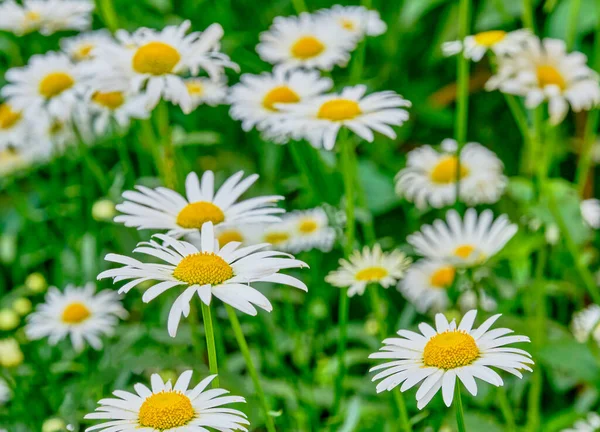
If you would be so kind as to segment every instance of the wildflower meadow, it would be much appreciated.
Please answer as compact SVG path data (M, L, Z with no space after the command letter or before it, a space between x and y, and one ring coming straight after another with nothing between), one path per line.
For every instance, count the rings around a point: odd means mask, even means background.
M0 0L0 432L355 432L600 432L600 181L600 0L350 0L338 3L324 0Z

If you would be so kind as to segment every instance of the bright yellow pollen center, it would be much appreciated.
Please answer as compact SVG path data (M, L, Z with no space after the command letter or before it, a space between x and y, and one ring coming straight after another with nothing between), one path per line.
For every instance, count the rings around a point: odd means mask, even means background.
M195 412L189 397L178 391L164 391L159 393L156 393L146 399L140 407L138 421L140 426L156 429L162 431L183 426L195 417Z
M354 22L352 20L345 18L344 18L340 20L340 23L343 28L347 30L353 31L356 27Z
M433 182L439 184L448 184L456 182L457 178L458 160L455 156L446 156L440 160L431 172L430 177ZM463 164L460 165L460 179L462 179L469 174L468 168Z
M305 60L317 56L323 52L325 48L324 44L316 38L312 36L304 36L299 39L292 45L291 50L292 55L297 58Z
M542 88L549 85L556 85L563 91L566 87L566 82L561 73L554 66L548 65L540 65L536 69L539 86Z
M198 82L189 82L185 84L187 85L186 86L189 94L192 95L199 96L203 94L204 93L204 89L202 85Z
M479 357L480 353L474 338L465 332L458 330L444 332L432 337L425 346L423 354L423 362L425 366L447 370L456 368L466 366L472 363Z
M357 280L362 281L378 281L382 279L388 275L388 271L385 268L373 266L375 267L370 267L360 270L355 276Z
M290 235L284 232L271 232L266 234L264 240L268 243L275 245L286 242L286 241L289 240Z
M464 259L468 258L475 250L475 247L472 245L467 245L469 244L465 245L462 245L456 248L454 252L454 255Z
M318 112L317 117L321 119L325 119L333 121L343 121L352 119L361 114L361 109L356 101L345 99L333 99L322 104Z
M84 43L75 51L74 56L77 60L84 60L90 58L91 51L93 50L94 46L93 44L88 43Z
M91 313L87 307L87 306L79 302L75 302L70 304L63 310L62 317L62 322L69 324L79 324L86 320L86 319L90 317Z
M39 85L39 91L41 95L48 99L56 96L60 94L64 91L72 87L75 82L73 78L68 74L64 72L54 72L45 76L41 81Z
M230 265L225 262L221 257L212 253L199 252L195 254L189 255L182 259L173 272L173 277L190 285L198 284L196 285L217 285L233 277L233 270Z
M278 111L274 104L283 103L296 103L300 101L299 95L288 87L286 86L278 86L269 91L265 96L262 102L263 107L271 111Z
M161 75L171 73L173 69L179 62L181 57L178 51L170 45L160 42L151 42L139 48L133 57L133 66L134 70L142 74Z
M92 99L96 103L112 110L119 108L123 104L125 100L122 92L116 91L112 92L97 92L93 94Z
M430 283L435 287L440 288L447 288L453 283L455 276L455 271L454 267L449 266L445 266L440 268L433 273L430 279Z
M177 217L177 224L182 227L190 229L194 228L201 229L203 224L209 221L216 225L224 221L224 214L220 208L210 202L198 201L199 202L190 203L180 211Z
M239 231L235 230L227 230L218 235L218 240L219 244L221 247L228 243L235 241L236 242L243 242L243 237L241 233Z
M492 31L488 31L479 33L474 36L474 39L477 44L481 46L488 47L488 48L503 40L506 36L506 32L499 30L494 30Z
M317 230L318 226L317 222L311 219L306 219L302 221L301 221L298 227L298 228L300 232L305 234L309 234Z
M40 14L38 12L32 11L28 11L25 15L25 20L31 22L35 22L40 20L41 18Z
M21 113L12 110L10 106L6 103L2 103L4 104L0 104L0 129L9 129L15 125L21 118Z

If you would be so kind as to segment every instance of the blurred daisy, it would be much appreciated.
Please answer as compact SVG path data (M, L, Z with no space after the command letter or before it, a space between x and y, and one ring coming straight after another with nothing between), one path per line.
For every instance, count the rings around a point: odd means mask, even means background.
M551 124L558 124L565 118L570 105L575 112L591 109L600 103L600 88L598 76L594 71L587 66L587 57L579 52L567 53L565 41L555 39L545 39L541 42L538 38L532 37L527 39L525 47L513 56L500 61L497 74L491 78L486 85L487 90L497 89L506 93L524 96L527 108L535 108L547 100Z
M13 0L6 0L0 4L0 30L11 32L19 36L34 31L39 30L42 22L40 14L34 11L28 11L20 4Z
M428 258L451 262L455 265L463 267L469 267L481 264L501 250L516 233L518 229L517 224L511 224L507 215L502 215L495 220L492 211L488 209L478 215L475 209L469 208L462 219L456 210L451 210L446 213L446 222L439 219L434 221L432 225L422 225L421 231L408 236L407 240L416 250L419 254Z
M262 244L240 248L240 243L230 242L220 249L214 234L213 223L207 222L202 227L200 248L186 242L180 241L168 236L157 234L155 238L162 241L162 245L154 241L140 243L134 251L160 259L168 264L144 263L127 256L112 254L105 256L107 261L123 264L123 267L105 271L98 275L98 279L112 277L115 282L131 280L120 288L119 293L127 292L142 282L149 280L161 281L146 290L141 300L148 302L175 286L184 288L170 310L168 321L168 331L171 336L175 337L182 314L187 317L190 312L190 302L196 292L205 305L210 305L213 295L225 303L251 316L258 314L255 305L270 313L272 306L268 299L259 291L251 287L249 283L260 282L272 282L307 290L306 285L296 278L278 272L283 269L307 267L305 263L295 259L290 255L275 251L263 251L269 244Z
M96 55L96 49L102 44L114 43L109 31L105 29L101 29L85 33L82 33L76 36L61 39L60 43L61 48L74 62L87 61L94 59Z
M575 337L579 342L583 343L587 342L590 337L600 345L600 305L592 304L584 309L574 314L571 327Z
M456 155L457 145L456 141L452 139L446 139L442 143L440 152L427 145L421 146L408 153L407 166L396 175L396 192L415 204L420 209L425 209L429 205L435 208L441 208L445 206L454 204L456 200L456 184L458 176L458 159ZM507 179L503 174L503 163L495 154L478 143L467 143L461 151L460 156L460 190L461 200L470 206L483 203L493 204L499 200L507 185Z
M585 419L580 420L575 423L572 428L562 429L561 432L595 432L600 430L600 416L594 412L590 412Z
M491 51L498 56L503 56L515 54L521 49L528 38L532 37L531 32L527 29L522 29L516 31L508 32L500 30L491 30L468 36L462 41L454 41L442 43L442 50L445 56L450 56L463 52L464 57L477 62L482 59L487 51Z
M359 38L366 36L378 36L386 32L387 28L386 23L381 20L379 12L375 10L370 10L362 6L349 6L335 5L328 9L322 9L317 12L320 15L333 21L340 27L337 28Z
M41 142L33 142L29 139L26 144L22 147L7 146L4 149L0 148L0 176L8 176L27 169L36 164L44 162L50 157L51 147L45 143Z
M265 72L259 75L244 74L240 78L240 82L232 87L229 101L231 105L230 114L232 118L242 121L242 127L245 132L256 126L260 130L264 130L269 123L277 120L281 115L279 106L283 104L292 104L307 100L323 93L331 88L333 84L331 78L324 78L316 71L310 71L298 70L288 71L280 67L275 67L271 73Z
M325 18L302 12L299 16L285 17L276 17L268 31L260 34L260 42L255 49L263 60L272 64L279 64L287 70L303 67L309 69L314 68L329 71L336 65L344 67L350 59L350 52L355 48L357 39L355 35L349 32L339 31L338 27L329 25L331 21Z
M244 172L240 171L228 178L215 193L214 186L214 175L212 171L205 171L200 182L196 173L188 173L185 185L187 199L176 192L163 187L152 189L142 186L136 186L137 191L127 191L123 193L124 202L115 207L124 215L115 216L115 222L123 223L127 226L142 229L169 229L169 235L178 236L199 230L207 221L215 225L236 225L242 223L277 222L281 219L275 215L286 210L274 207L277 201L282 200L283 196L262 196L236 202L241 195L249 189L259 176L255 173L242 180Z
M474 397L477 393L477 385L474 378L478 378L498 387L503 385L503 379L490 366L500 369L522 378L521 370L533 371L528 365L534 363L530 354L523 350L505 346L517 342L531 342L527 336L506 336L514 331L506 328L487 331L501 315L495 315L489 318L477 329L472 329L477 313L476 309L465 313L458 327L454 319L450 324L442 313L435 316L436 329L425 323L419 324L420 333L404 330L397 331L400 338L390 338L383 341L384 346L377 353L371 354L368 358L392 360L372 368L371 371L382 371L373 376L373 381L381 380L376 389L378 393L386 390L390 391L402 383L400 391L404 392L422 382L416 394L417 406L420 410L426 406L441 388L445 406L451 406L457 377Z
M0 366L4 368L11 368L16 367L22 364L24 360L24 356L21 350L18 342L13 338L7 338L3 339L0 339Z
M200 105L205 104L211 106L216 106L224 103L226 98L228 89L224 81L216 81L202 77L197 78L190 78L185 80L185 84L192 101L193 110ZM164 95L166 100L170 100L170 96L168 93Z
M314 97L308 101L295 104L281 105L277 107L285 113L280 123L272 128L284 134L303 135L316 147L323 147L327 150L331 150L335 146L337 135L341 127L346 127L368 142L372 142L374 138L373 130L393 139L397 136L391 126L401 126L408 118L408 112L402 107L410 107L411 103L392 91L378 92L365 96L366 86L362 85L357 86L344 88L340 94L330 94Z
M3 379L0 379L0 406L10 400L12 394L10 389L6 383Z
M0 103L0 150L5 149L9 146L22 146L27 140L29 133L29 128L33 127L36 122L27 122L21 110L16 109L9 102Z
M600 200L596 199L588 199L581 202L580 207L581 212L583 219L591 228L598 229L600 228Z
M40 112L48 112L51 117L63 120L70 118L83 86L80 70L73 64L66 54L54 52L49 52L45 54L32 56L27 65L23 67L9 69L6 73L7 85L2 88L2 94L15 110L27 111L36 115Z
M91 15L94 9L94 2L86 0L23 0L23 5L18 4L13 0L6 0L0 6L0 29L10 31L18 35L22 35L34 31L39 31L46 36L60 30L85 30L91 26Z
M362 296L368 284L378 284L385 288L397 283L404 275L411 262L411 260L402 252L395 250L391 252L382 252L381 248L379 244L375 244L372 248L365 246L362 251L356 250L351 254L348 261L344 259L339 260L340 267L338 270L331 272L326 276L325 281L334 286L342 288L348 287L348 296L351 297L357 294Z
M228 57L218 51L223 29L219 24L213 24L203 32L195 32L185 35L191 26L190 21L184 21L180 26L167 26L161 31L141 27L132 34L121 31L115 35L121 44L103 44L98 47L97 58L108 65L116 79L120 80L124 76L131 78L131 91L135 93L144 88L148 96L147 109L153 109L162 98L180 106L186 114L191 112L194 107L193 99L182 76L189 74L196 77L203 70L215 81L221 79L224 67L238 68Z
M82 289L68 284L63 293L52 286L46 295L45 302L37 307L35 311L27 317L28 322L25 328L26 336L32 340L48 337L48 342L52 345L69 336L75 351L82 351L86 343L99 351L102 347L101 335L112 336L119 320L127 317L127 313L122 306L118 295L114 291L106 290L96 293L94 283L88 283Z
M286 213L283 217L283 223L289 226L292 233L291 237L287 243L284 250L294 253L316 249L326 252L330 251L335 240L335 229L329 226L328 218L326 213L322 208L318 207L312 209L295 211L290 213Z
M252 229L252 225L242 225L240 226L232 226L216 227L215 230L216 236L218 243L221 248L227 244L231 242L237 242L241 244L246 246L251 244L253 237L250 232ZM200 237L198 234L198 240ZM191 242L195 244L197 243Z
M420 313L425 313L431 310L438 312L446 310L449 305L449 299L447 291L453 285L456 275L456 267L442 261L423 259L409 267L403 280L398 284L398 288L410 303L411 302Z
M282 250L287 250L287 248L292 241L295 229L294 229L293 225L282 220L277 223L262 224L257 228L256 243L267 243L276 248Z
M158 373L151 376L151 389L140 383L134 385L135 393L118 390L113 392L114 398L103 399L98 402L99 406L94 413L85 415L86 419L108 420L88 428L85 431L127 432L133 430L159 432L185 432L208 431L207 427L221 431L247 431L246 425L250 425L245 414L235 409L223 407L232 403L246 403L245 398L237 396L222 396L230 392L223 389L206 390L217 375L208 376L193 388L189 388L193 370L187 370L181 374L173 387L171 380L164 382Z

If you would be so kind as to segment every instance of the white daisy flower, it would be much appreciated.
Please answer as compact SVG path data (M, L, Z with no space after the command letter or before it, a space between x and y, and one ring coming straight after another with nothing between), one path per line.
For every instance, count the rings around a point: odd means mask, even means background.
M399 171L396 177L396 192L415 204L420 210L429 207L440 208L453 204L456 200L456 188L458 164L458 159L456 155L457 145L456 141L452 139L446 139L442 143L440 152L427 145L421 146L408 153L406 167ZM495 154L478 143L471 142L466 144L460 154L460 189L461 201L471 206L484 203L490 204L498 201L506 188L508 181L503 174L503 163Z
M562 429L561 432L596 432L600 430L600 416L594 412L590 412L585 419L578 420L573 426L572 428Z
M0 103L0 150L5 149L10 146L14 146L15 147L24 145L30 134L30 128L35 126L37 122L29 122L23 114L21 110L14 108L9 102Z
M320 9L317 13L335 22L341 30L359 38L366 36L378 36L386 32L387 26L385 22L381 20L379 12L375 10L370 10L362 6L349 6L335 5L328 9Z
M0 6L0 30L5 30L20 35L39 30L43 35L48 35L60 30L84 30L91 25L91 15L94 8L94 3L86 0L23 0L23 6L12 0L6 0Z
M142 186L136 186L137 191L127 191L123 193L124 202L115 207L123 214L114 218L115 222L123 223L127 226L142 229L169 229L168 234L178 236L197 231L207 222L211 222L215 225L236 225L242 223L277 222L281 219L275 215L286 210L274 207L277 201L285 198L281 196L262 196L236 202L241 195L249 189L259 176L255 173L242 180L244 172L240 171L228 178L215 193L214 186L214 175L212 171L205 171L200 182L196 173L189 173L185 182L186 198L176 192L163 187L152 189Z
M445 311L448 307L450 303L447 291L454 283L456 275L456 270L455 266L442 261L423 259L410 266L406 272L405 276L398 285L399 290L409 302L411 302L420 313L425 313L432 309L435 312Z
M96 49L102 44L108 44L115 43L113 40L109 31L105 29L101 29L85 33L82 33L76 36L61 39L60 42L61 49L75 62L86 61L93 60L96 56Z
M27 145L20 147L8 146L3 149L0 147L0 177L12 175L18 172L23 171L38 163L42 163L48 160L51 154L52 147L43 142L33 142L29 140Z
M190 78L185 80L185 84L192 101L193 110L200 105L205 104L211 106L216 106L225 102L227 95L228 88L223 80L217 81L207 78L200 77L196 78ZM165 99L170 101L170 95L166 94Z
M501 250L516 233L518 229L517 224L511 224L507 215L502 215L495 220L492 211L488 209L478 215L475 209L469 208L466 212L463 220L455 210L451 210L446 213L446 222L439 219L434 221L432 225L422 225L421 231L408 236L407 240L416 250L419 254L428 258L449 262L461 267L469 267L481 264Z
M252 225L237 225L232 226L219 226L215 227L215 234L220 248L231 242L237 242L244 246L248 246L253 244L254 235L252 234L253 226L255 230L256 227ZM197 235L198 242L200 239L200 235L196 233L190 235ZM200 244L193 241L190 241L195 244Z
M596 199L589 199L581 201L580 208L583 219L591 228L598 229L600 228L600 200Z
M346 127L368 142L372 142L374 138L373 130L393 139L397 136L391 126L400 126L408 119L409 115L402 107L410 107L411 103L392 91L378 92L365 96L366 86L362 85L344 88L340 94L329 94L315 97L305 102L277 106L284 114L278 124L272 126L272 130L283 134L287 134L294 137L303 136L309 140L314 147L322 147L330 151L335 145L337 135L341 127Z
M189 388L193 370L187 370L181 374L173 387L170 380L165 383L158 374L151 375L151 389L140 383L134 385L135 393L119 390L113 392L114 398L103 399L98 402L99 406L94 413L85 415L86 419L108 420L88 428L85 431L125 432L135 430L142 432L192 432L207 431L210 427L222 432L229 431L247 431L248 421L245 414L238 410L224 407L232 403L246 403L245 398L237 396L223 396L230 393L226 390L218 388L206 390L217 375L208 376L193 388Z
M515 54L522 48L528 38L532 37L531 32L527 29L521 29L516 31L508 32L500 30L491 30L468 36L462 41L453 41L442 43L442 50L445 56L451 56L463 52L464 57L473 61L477 62L481 60L487 51L491 51L498 56L503 56Z
M32 113L32 117L40 112L47 112L51 117L63 120L69 119L83 87L80 69L68 58L66 54L54 52L49 52L42 55L33 55L26 66L22 67L9 69L6 73L7 85L2 88L2 94L14 109Z
M0 30L8 31L20 36L40 29L41 25L41 16L36 11L28 11L21 5L12 0L6 0L0 4Z
M291 244L295 231L293 225L282 220L282 221L276 223L262 224L258 226L253 235L253 243L267 243L280 250L287 250L287 247Z
M388 338L383 341L384 346L376 353L371 354L368 358L392 360L374 367L370 371L382 371L373 376L373 381L381 380L376 387L377 392L389 391L402 384L400 391L404 392L422 382L416 394L417 407L422 410L441 388L444 402L448 408L452 403L457 377L474 397L477 393L477 385L474 378L478 378L498 387L503 385L503 379L489 366L492 366L522 378L521 370L533 371L528 365L534 363L530 354L523 350L505 346L517 342L531 342L527 336L506 336L514 331L506 328L487 331L501 315L495 315L489 318L477 329L472 329L477 313L476 309L465 313L458 327L454 319L450 324L442 313L435 316L436 329L425 323L419 324L420 333L404 330L397 331L400 338Z
M182 76L188 74L196 77L203 70L215 81L222 79L224 67L238 68L226 55L218 52L223 31L221 25L213 24L203 32L194 32L186 35L191 25L188 20L177 26L167 26L161 31L145 28L140 28L132 34L121 31L115 34L121 45L103 44L98 47L97 58L109 66L118 81L124 76L131 78L131 91L135 93L145 88L148 96L147 109L153 109L162 98L180 106L186 114L191 112L194 106L192 97Z
M120 318L125 319L128 314L122 306L118 295L114 291L106 290L95 293L96 289L93 283L87 283L82 289L69 284L62 293L56 287L51 287L45 297L45 303L38 306L34 312L27 317L27 323L25 330L27 337L32 340L48 337L48 342L53 346L68 335L75 350L80 352L85 346L86 342L96 350L100 350L102 346L101 335L112 336Z
M281 114L278 108L279 104L292 104L308 100L329 90L333 85L331 78L324 78L316 71L293 70L289 71L281 67L275 67L271 73L266 72L259 75L245 74L240 77L240 83L233 86L228 99L231 105L230 114L232 118L242 121L242 129L247 132L256 126L260 131L268 127L270 123L275 122L280 118Z
M578 341L583 343L587 342L590 337L600 345L600 306L595 304L591 304L584 309L574 314L571 327L574 335Z
M329 221L326 213L322 208L318 207L307 210L300 210L288 213L283 216L283 223L290 227L291 237L286 243L283 250L295 253L316 249L326 252L330 251L336 238L335 228L329 226Z
M249 283L260 282L272 282L307 290L306 284L295 278L278 272L283 269L308 267L305 263L295 259L290 255L276 251L262 251L270 245L265 243L241 248L239 242L230 242L220 249L214 234L213 223L207 222L202 227L200 249L189 242L180 241L168 236L158 234L153 237L163 241L162 245L154 241L140 243L134 251L154 257L166 262L167 264L145 263L123 255L108 254L105 260L125 265L120 268L105 271L98 275L98 279L112 277L115 282L131 280L120 288L119 293L127 292L142 282L150 280L160 281L145 292L142 298L143 302L149 302L164 292L174 287L184 288L172 307L168 319L168 330L171 337L175 336L182 315L187 317L190 312L190 302L196 292L205 305L210 305L213 295L236 309L253 316L257 314L256 306L269 312L273 309L268 299L259 291L251 287Z
M10 400L12 395L11 391L6 382L2 379L0 379L0 406L4 404Z
M305 13L298 16L284 17L276 17L268 31L260 33L260 42L255 49L263 60L272 64L278 64L288 70L299 68L316 69L330 71L336 65L344 67L350 59L350 53L356 46L357 37L351 33L339 31L337 26L331 26L331 20Z
M570 107L576 112L592 109L600 103L600 88L598 75L586 65L587 59L585 55L579 52L566 53L566 42L556 39L545 39L541 41L536 37L527 38L526 46L511 57L501 58L497 74L491 78L486 85L487 90L497 89L506 93L524 96L527 108L535 108L547 100L551 124L559 124L565 117Z
M350 255L349 260L339 259L340 269L331 272L326 276L325 281L334 286L342 288L348 287L348 296L351 297L357 294L362 296L368 284L378 284L384 288L386 288L397 283L400 279L404 277L406 269L410 266L411 260L402 252L395 250L391 252L382 252L381 248L379 244L375 244L372 248L365 246L362 251L356 250Z

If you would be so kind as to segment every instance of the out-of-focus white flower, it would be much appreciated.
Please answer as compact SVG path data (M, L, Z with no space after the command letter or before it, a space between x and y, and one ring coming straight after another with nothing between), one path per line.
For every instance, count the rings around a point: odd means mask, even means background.
M600 305L592 304L584 309L574 314L571 327L575 338L580 342L584 343L591 337L598 344L600 344Z
M600 228L600 200L596 199L588 199L581 202L580 207L581 212L583 219L591 228L598 229Z
M74 62L87 61L94 59L96 55L96 50L100 44L115 43L112 38L109 31L105 29L101 29L84 33L82 33L76 36L61 39L60 44L61 48Z
M468 36L462 42L461 40L446 42L442 45L442 50L445 56L450 56L462 52L465 58L478 62L484 56L487 51L491 51L498 56L513 55L523 48L523 45L528 38L532 37L531 32L527 29L522 29L517 31L509 32L498 30L491 30Z
M386 32L387 26L385 22L381 20L379 12L375 10L370 10L362 6L349 6L335 5L328 9L321 9L316 13L333 21L338 27L338 29L360 38L366 36L378 36Z

